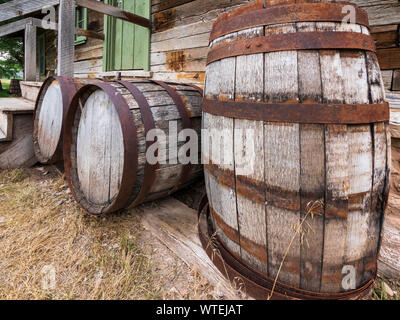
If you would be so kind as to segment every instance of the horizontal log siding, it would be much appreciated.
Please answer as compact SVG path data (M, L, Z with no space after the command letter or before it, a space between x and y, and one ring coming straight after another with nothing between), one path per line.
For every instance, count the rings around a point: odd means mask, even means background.
M248 0L171 0L165 1L153 0L152 5L152 19L153 25L151 43L151 69L156 79L197 83L201 86L204 81L208 42L212 24L220 14L233 10L242 5L253 2ZM400 3L396 0L378 1L354 0L352 1L367 11L371 26L395 26L400 24ZM394 37L393 32L388 35L378 36L382 41L387 42ZM391 81L387 75L386 87L391 87ZM383 54L386 66L388 58Z

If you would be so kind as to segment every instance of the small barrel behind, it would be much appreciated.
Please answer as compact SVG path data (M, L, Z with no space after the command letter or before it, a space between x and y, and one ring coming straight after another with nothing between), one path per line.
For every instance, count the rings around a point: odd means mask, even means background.
M164 147L160 147L159 156L168 157L175 152L169 142L174 134L171 130L170 124L175 121L177 133L182 129L194 129L197 133L196 139L198 144L201 125L201 108L202 94L200 90L188 85L167 84L162 82L139 80L135 81L99 81L83 87L77 92L72 102L66 119L64 141L64 166L71 190L77 201L86 212L97 215L113 212L167 196L202 176L202 167L198 165L186 165L179 162L148 163L146 153L155 141L146 142L146 135L154 128L165 137L158 137L158 142L169 141ZM193 154L198 160L200 148ZM178 149L185 143L179 142Z
M55 163L62 160L62 139L63 121L73 96L81 85L81 80L64 77L50 77L46 79L41 88L36 102L35 111L33 137L35 154L38 160L44 164Z
M16 79L11 79L10 83L10 87L9 89L10 95L18 97L21 97L21 92L20 81L22 80Z

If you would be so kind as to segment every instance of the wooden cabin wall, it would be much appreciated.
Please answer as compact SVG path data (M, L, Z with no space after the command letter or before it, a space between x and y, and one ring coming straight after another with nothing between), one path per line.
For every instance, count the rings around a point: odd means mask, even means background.
M151 42L151 69L156 79L190 82L202 84L205 76L205 68L209 36L213 22L221 13L232 10L238 6L254 2L246 0L152 0L152 16L153 26ZM392 69L383 71L387 89L392 88L392 79L393 69L400 69L399 27L400 21L400 2L396 0L353 0L353 2L362 7L368 12L374 38L378 41L378 56L383 66ZM395 70L394 74L396 83L400 82L400 70Z
M253 2L253 0L152 0L152 28L150 62L153 78L168 81L177 81L195 83L200 85L204 84L206 60L210 33L213 23L219 15L243 5ZM351 0L367 11L369 15L372 35L377 42L378 50L378 57L381 65L386 90L400 90L400 0ZM103 40L88 38L86 42L75 47L75 77L100 77L102 72ZM56 33L50 33L46 40L46 73L52 75L56 67ZM101 33L104 33L104 16L88 9L88 29ZM271 4L275 0L268 0Z
M391 91L400 91L400 20L397 24L381 26L377 26L370 29L377 46L377 54L379 61L386 90Z
M371 34L376 42L378 59L382 70L382 74L386 90L391 91L400 91L400 0L352 0L357 4L365 9L369 16L371 27Z
M205 70L210 34L213 23L220 14L232 10L241 5L253 2L248 0L152 0L152 19L153 25L151 41L151 52L150 63L154 78L161 80L168 80L175 81L190 82L203 85L205 77Z
M75 46L74 72L76 77L82 77L95 78L100 76L98 75L102 72L103 58L103 40L88 37L85 43ZM104 15L90 10L88 10L88 30L94 31L102 34L104 31Z
M77 77L92 78L99 77L102 70L103 44L103 40L88 37L85 43L81 44L75 46L75 55L74 62L75 76ZM57 32L52 30L38 31L40 32L45 32L46 36L46 77L55 75L57 67ZM103 15L88 9L88 29L103 34L104 22ZM40 80L44 80L44 77L40 77ZM58 11L56 16L58 17Z

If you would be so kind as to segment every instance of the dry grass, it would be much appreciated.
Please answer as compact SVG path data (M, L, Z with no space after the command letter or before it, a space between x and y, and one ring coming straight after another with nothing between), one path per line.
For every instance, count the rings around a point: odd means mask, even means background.
M75 203L63 177L52 167L0 171L0 299L113 299L206 299L221 298L203 277L189 268L173 253L162 244L148 231L144 230L141 224L141 214L145 207L99 218L86 216ZM55 283L50 282L53 269L55 273Z
M376 282L373 294L371 298L371 300L400 300L400 282L399 280L391 279L387 279L380 277L378 277L376 281ZM385 289L384 282L393 290L394 295L392 296L391 296L387 293Z
M151 254L145 254L138 243L142 230L137 216L134 212L102 218L95 218L84 215L73 201L65 182L62 178L49 174L45 177L39 179L26 170L16 170L0 172L0 299L156 299L162 296L159 284L155 283L151 268ZM54 268L56 277L55 287L48 290L41 283L48 278L49 266Z

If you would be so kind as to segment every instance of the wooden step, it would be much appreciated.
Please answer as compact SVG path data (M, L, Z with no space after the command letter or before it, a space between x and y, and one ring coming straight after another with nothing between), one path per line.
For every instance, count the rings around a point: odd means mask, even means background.
M391 109L399 109L400 111L400 92L386 92L386 101L388 101Z
M22 81L20 84L21 87L22 97L26 99L31 101L36 102L40 89L43 83L44 82L42 82Z
M26 167L34 165L37 161L34 154L32 134L33 130L34 102L21 98L0 98L0 169Z
M13 141L13 122L15 114L33 114L35 105L34 102L28 100L23 98L1 98L0 101L0 142L5 141Z

